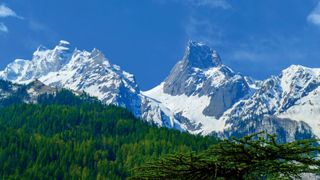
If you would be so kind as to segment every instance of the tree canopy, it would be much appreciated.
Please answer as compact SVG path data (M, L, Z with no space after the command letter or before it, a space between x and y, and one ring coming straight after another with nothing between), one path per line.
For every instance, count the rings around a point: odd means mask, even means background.
M162 128L146 123L139 119L134 118L132 114L125 109L113 106L106 106L93 99L74 96L71 92L63 90L54 95L44 95L39 98L39 104L34 105L15 102L11 102L9 106L0 108L0 179L116 179L124 179L131 175L131 169L138 167L146 162L174 152L186 152L205 150L211 145L217 142L216 138L196 136L174 130Z
M22 99L15 96L0 101L0 179L46 179L50 178L61 179L125 179L129 177L136 179L283 179L299 178L302 173L308 173L319 174L320 161L318 157L319 148L317 139L301 140L288 143L278 143L275 136L264 133L253 134L239 139L235 138L228 140L218 140L213 137L203 137L164 128L159 128L135 118L125 109L113 106L105 106L98 101L84 94L78 97L71 92L63 89L55 94L47 95L41 95L38 99L38 104L23 104Z
M317 139L300 140L288 143L278 143L275 136L264 133L258 133L238 139L233 137L231 140L224 140L201 153L181 153L168 156L156 161L150 162L139 168L135 169L136 173L133 179L222 179L287 179L300 178L303 173L312 173L316 174L320 173L320 161L318 157L319 148Z

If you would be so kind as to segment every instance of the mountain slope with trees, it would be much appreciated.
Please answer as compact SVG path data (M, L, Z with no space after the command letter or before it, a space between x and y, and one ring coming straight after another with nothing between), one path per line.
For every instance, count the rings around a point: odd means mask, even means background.
M128 111L120 107L102 105L99 101L85 96L79 97L68 91L64 90L51 95L44 94L38 97L38 104L25 104L21 102L16 102L0 109L0 178L7 179L25 178L30 179L46 179L50 178L63 179L90 179L94 178L101 179L124 179L131 175L131 170L151 160L156 159L164 155L178 152L183 153L195 152L206 149L217 142L216 138L196 136L174 130L154 126L137 119Z

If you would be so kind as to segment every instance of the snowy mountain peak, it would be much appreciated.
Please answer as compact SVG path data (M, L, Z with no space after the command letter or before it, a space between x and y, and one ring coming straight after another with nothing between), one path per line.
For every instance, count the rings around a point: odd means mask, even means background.
M186 61L188 65L196 68L205 69L222 65L222 63L219 55L216 51L212 49L208 46L203 43L191 41L189 41L188 46L185 53L183 60Z
M66 41L62 40L52 49L49 49L44 46L40 45L37 49L33 54L33 60L45 59L51 61L58 59L60 60L69 58L72 52L71 51L70 43Z
M65 40L60 40L59 43L60 46L69 46L70 44L71 43Z
M33 54L33 56L40 56L51 51L55 51L55 53L70 53L71 46L69 42L64 40L60 40L58 44L52 49L48 49L48 48L42 45L41 44Z
M186 94L187 96L194 95L198 95L202 96L211 94L215 91L220 87L224 86L232 82L240 82L242 85L238 87L244 87L243 90L247 92L248 86L243 77L240 74L239 76L226 66L222 64L221 60L217 52L208 46L203 43L193 42L195 41L190 41L187 47L186 51L182 60L181 60L174 66L169 75L164 82L163 89L165 93L173 95L177 95ZM238 93L242 95L244 93Z
M90 57L97 63L102 64L104 63L108 65L109 67L110 65L110 63L109 62L101 51L95 48L94 48L90 54Z
M34 55L38 52L40 52L48 50L48 48L42 45L41 44L33 54Z
M249 77L245 77L222 64L221 60L217 52L203 43L190 41L183 57L174 67L163 83L148 92L141 92L133 75L124 71L118 66L110 63L103 53L96 48L91 51L72 49L69 42L62 40L52 50L40 46L34 54L32 60L17 59L0 72L0 78L21 84L31 83L27 93L35 96L41 92L51 92L47 89L66 88L78 92L84 92L96 97L104 103L126 107L136 116L159 125L188 131L195 134L217 134L223 137L240 136L265 130L272 134L277 134L286 141L290 141L296 138L306 137L314 133L320 138L320 69L310 68L297 65L293 65L286 69L278 76L273 76L265 80L259 81L253 80Z
M285 93L291 93L303 90L307 91L309 90L305 88L315 88L320 82L320 69L314 68L310 68L299 65L292 65L286 69L282 71L281 75L279 77L281 80L281 86L282 86Z
M56 50L68 52L70 52L71 48L71 44L67 41L63 40L60 40L58 45L54 48Z
M311 68L299 65L292 65L282 71L281 76L281 77L290 76L301 75L305 74L309 74L315 76L320 76L320 68Z
M145 120L154 122L160 126L175 127L173 128L181 129L178 122L175 122L173 115L167 108L162 106L157 102L141 94L138 84L136 83L134 75L122 70L119 66L111 64L109 62L102 52L97 49L90 51L76 49L72 51L69 42L62 40L53 49L48 49L41 46L35 52L32 60L16 60L7 66L4 71L0 71L0 78L20 84L30 84L28 91L29 94L37 94L37 92L45 92L49 87L53 89L66 88L78 93L85 92L92 96L96 97L106 104L112 104L124 107L131 111L134 115ZM0 96L1 99L1 91Z

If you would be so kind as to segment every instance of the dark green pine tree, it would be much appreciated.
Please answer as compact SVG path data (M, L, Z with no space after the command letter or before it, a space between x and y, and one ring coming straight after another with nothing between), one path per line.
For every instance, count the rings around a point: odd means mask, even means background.
M132 179L231 179L286 179L301 178L302 173L309 173L320 174L320 160L316 157L320 149L317 145L318 139L301 140L283 144L277 143L275 136L264 133L258 133L238 139L234 138L230 140L225 140L213 146L204 152L197 154L181 154L171 155L156 161L148 163L139 168L135 169L135 175Z

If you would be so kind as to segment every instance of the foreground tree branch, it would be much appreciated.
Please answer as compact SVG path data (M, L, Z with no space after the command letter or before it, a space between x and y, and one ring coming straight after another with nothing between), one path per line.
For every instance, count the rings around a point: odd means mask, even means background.
M275 179L284 179L301 178L301 173L307 173L320 174L320 161L317 156L320 149L318 145L319 140L315 139L301 140L283 144L277 143L276 136L261 132L238 139L234 138L230 140L224 140L208 149L204 152L196 154L196 153L171 155L156 161L147 164L134 170L134 175L133 179Z

